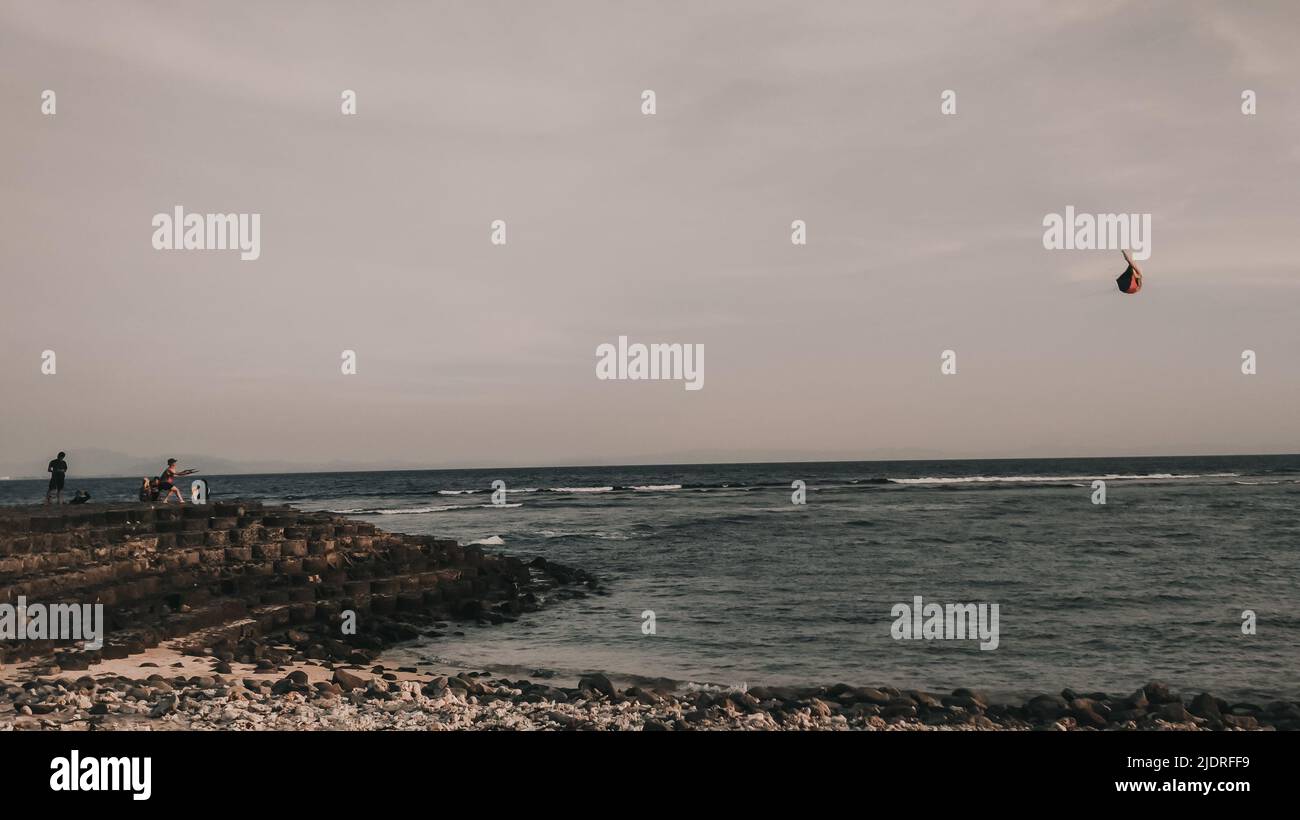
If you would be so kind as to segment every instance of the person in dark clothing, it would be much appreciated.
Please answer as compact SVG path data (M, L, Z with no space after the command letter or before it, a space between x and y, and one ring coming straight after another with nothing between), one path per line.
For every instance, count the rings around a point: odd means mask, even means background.
M159 478L158 494L161 498L161 502L165 504L173 494L180 505L184 503L181 493L175 486L175 478L196 474L197 469L188 469L179 471L176 469L177 459L170 458L164 471Z
M1142 284L1142 274L1140 270L1134 263L1128 251L1122 250L1123 255L1128 266L1124 272L1115 280L1120 291L1127 294L1135 294L1141 290Z
M66 453L59 452L57 458L50 461L46 471L51 475L44 504L49 505L51 501L51 494L56 494L58 505L63 503L62 496L68 464L65 460Z
M78 490L71 501L69 503L73 505L83 504L89 501L91 495L82 490Z

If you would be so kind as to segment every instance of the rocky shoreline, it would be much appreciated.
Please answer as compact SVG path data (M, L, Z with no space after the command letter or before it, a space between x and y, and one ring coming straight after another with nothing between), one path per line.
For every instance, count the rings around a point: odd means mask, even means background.
M239 730L866 730L885 731L1078 730L1300 730L1300 702L1230 703L1205 692L1186 699L1157 681L1124 696L1064 691L1006 704L965 688L942 694L885 687L753 687L746 690L636 686L618 688L604 674L590 673L571 686L555 686L544 672L535 680L512 680L473 670L446 674L416 667L387 668L379 662L384 648L419 637L436 639L461 622L500 625L556 601L604 592L591 574L539 558L529 563L439 539L392 534L329 514L235 502L210 506L109 505L72 511L11 508L0 512L0 601L44 597L105 605L110 627L104 647L95 651L55 642L0 642L0 726L0 730L54 729ZM343 628L350 612L358 628Z
M619 690L602 674L587 675L574 687L557 687L543 681L493 679L486 671L449 674L300 660L271 673L252 667L244 671L216 672L230 664L210 657L208 671L194 667L198 659L174 662L183 672L146 661L135 676L107 673L72 676L27 675L0 688L0 730L59 729L104 730L585 730L589 731L722 730L1010 731L1181 730L1294 730L1300 727L1300 703L1231 704L1204 693L1187 700L1155 681L1122 698L1099 693L1039 695L1019 704L993 703L978 692L960 689L945 695L883 687L751 688L747 691L671 690L631 687Z

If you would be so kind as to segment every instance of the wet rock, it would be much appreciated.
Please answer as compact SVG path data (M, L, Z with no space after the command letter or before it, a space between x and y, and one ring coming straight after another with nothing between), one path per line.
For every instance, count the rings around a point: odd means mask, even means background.
M903 693L904 696L910 698L919 709L928 709L937 710L943 708L943 704L939 698L931 694L916 690L909 690Z
M955 698L968 698L973 701L979 706L986 709L990 703L988 697L984 693L964 688L957 688L950 695Z
M1181 702L1179 696L1171 692L1167 684L1157 681L1152 681L1143 687L1144 694L1151 704L1161 705L1176 702Z
M1264 711L1269 717L1275 721L1290 720L1300 720L1300 705L1293 703L1278 701L1269 704Z
M1222 717L1218 701L1213 696L1206 693L1203 693L1194 697L1189 706L1189 711L1193 714L1203 718L1219 721L1221 721Z
M277 696L286 694L292 691L298 691L300 687L293 681L290 678L286 677L272 684L271 690L271 694Z
M632 699L641 704L653 706L660 704L664 699L653 692L640 689L639 687L631 687L624 693L628 698Z
M1026 711L1033 717L1044 722L1055 721L1067 712L1069 705L1059 696L1043 694L1031 698L1025 705Z
M357 675L342 669L334 669L333 680L344 692L350 692L355 689L364 689L367 684L367 680Z
M551 711L546 713L545 717L549 720L557 724L562 728L571 730L576 728L578 723L576 718L563 712L557 711Z
M1224 715L1222 719L1225 725L1240 730L1257 730L1261 727L1256 717L1249 715L1243 715L1231 714L1229 715Z
M1111 713L1110 720L1116 723L1121 723L1131 721L1140 721L1148 715L1145 709L1121 709Z
M763 711L759 700L748 692L737 691L729 694L728 698L738 709L751 714ZM641 702L650 702L653 706L663 701L659 694L652 692L642 692L641 695L651 700Z
M1101 728L1107 726L1107 719L1097 712L1098 704L1090 699L1077 697L1069 702L1070 713L1081 726L1091 726L1095 728Z
M591 673L582 677L578 685L579 690L596 692L608 698L612 699L616 697L616 691L608 677L600 673Z
M891 695L879 689L868 687L861 687L855 690L859 700L880 706L887 704L891 699Z
M1167 721L1177 723L1182 723L1191 720L1191 716L1184 705L1181 701L1175 701L1162 704L1157 711L1157 716Z
M343 688L337 683L325 681L318 681L312 687L320 697L336 697L343 694Z

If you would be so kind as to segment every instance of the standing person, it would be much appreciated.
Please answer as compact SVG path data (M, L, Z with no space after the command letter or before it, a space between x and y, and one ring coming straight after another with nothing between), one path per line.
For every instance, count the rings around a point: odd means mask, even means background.
M57 497L57 504L63 504L62 493L64 487L66 474L68 466L65 460L66 453L61 451L55 459L50 461L47 470L51 475L45 499L45 505L49 505L51 501L51 494L55 493Z
M161 498L161 503L166 503L174 495L180 504L184 503L183 497L175 485L176 478L190 475L196 473L198 469L188 469L179 471L176 469L177 459L169 457L166 468L159 478L158 494Z

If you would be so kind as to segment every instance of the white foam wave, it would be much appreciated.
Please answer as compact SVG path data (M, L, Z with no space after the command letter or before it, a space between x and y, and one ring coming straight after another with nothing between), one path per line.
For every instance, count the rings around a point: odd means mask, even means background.
M577 537L594 537L603 540L610 540L623 541L630 540L631 536L618 532L593 531L589 533L559 531L544 529L539 531L539 534L548 539L556 538Z
M489 537L469 542L470 545L493 546L500 546L505 544L504 540L499 536L495 535Z
M603 487L569 487L547 488L551 492L576 493L597 493L612 492L614 488L611 486Z
M464 504L458 505L445 505L429 507L403 508L366 508L338 509L326 510L330 513L344 515L394 515L427 514L462 509L469 509L482 505Z
M924 485L929 484L995 483L1045 482L1066 482L1104 480L1175 480L1220 477L1236 477L1236 473L1186 474L1158 473L1154 474L1057 475L1045 476L978 476L956 477L929 477L888 479L891 483Z
M382 515L425 514L460 509L468 509L477 505L463 504L465 505L446 505L430 507L387 509L377 509L372 512Z
M666 484L664 485L650 485L632 486L631 489L635 491L666 491L683 489L681 484Z

